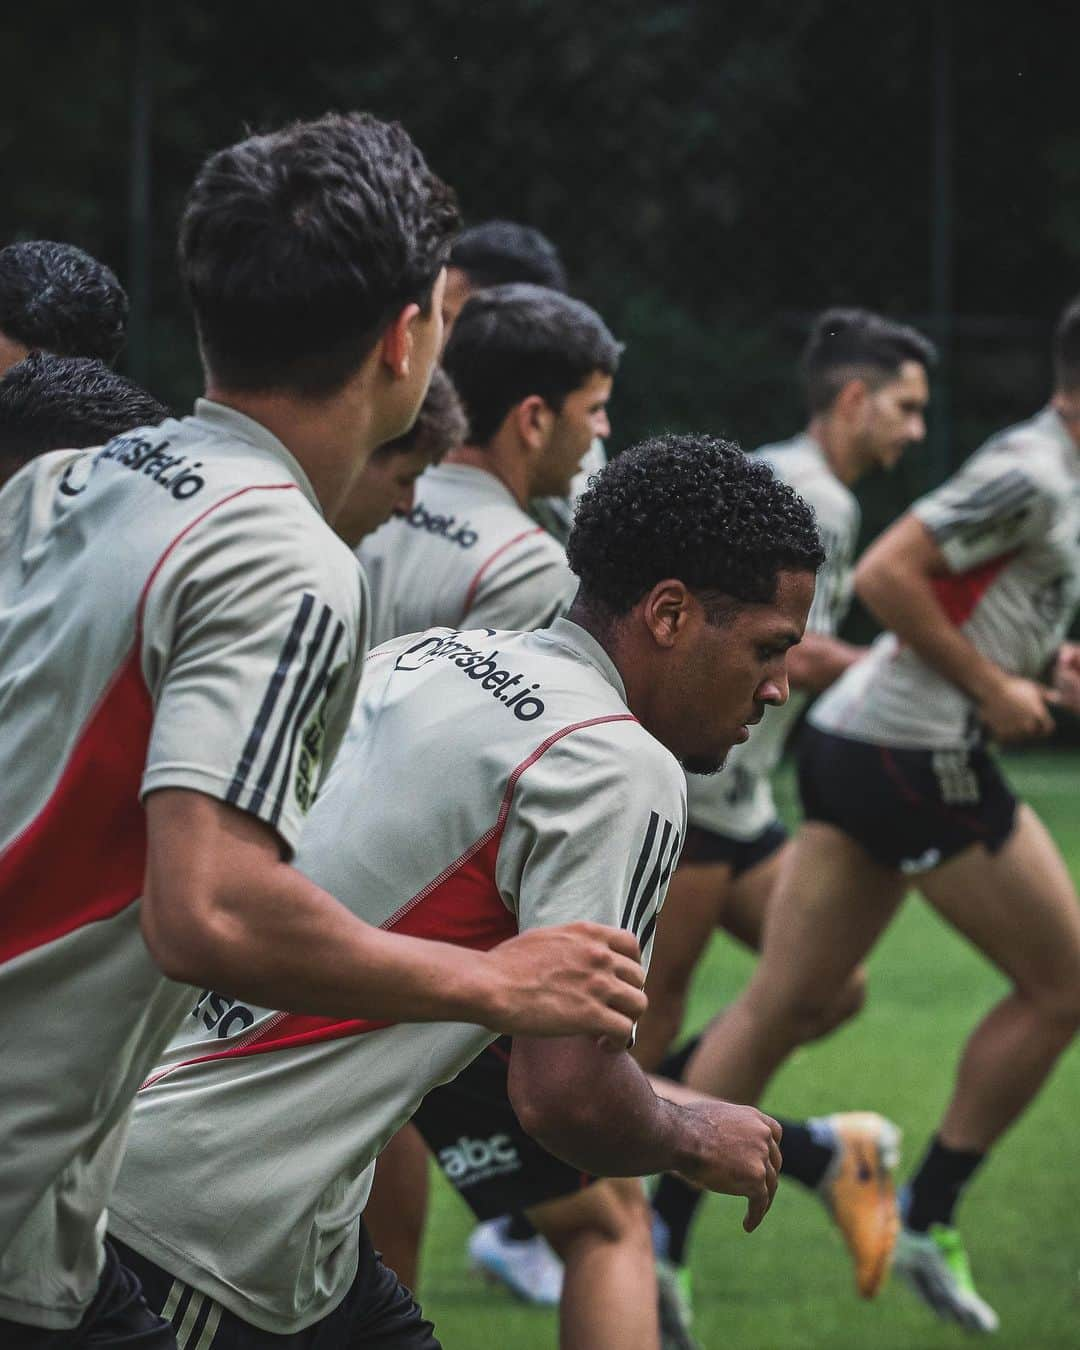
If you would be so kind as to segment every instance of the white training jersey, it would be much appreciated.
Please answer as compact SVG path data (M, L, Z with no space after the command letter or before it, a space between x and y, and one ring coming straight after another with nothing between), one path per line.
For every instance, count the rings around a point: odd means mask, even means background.
M139 900L147 852L143 795L165 787L195 789L260 817L293 848L325 762L345 731L362 657L362 581L355 559L324 523L305 473L273 435L243 415L203 400L193 417L127 433L98 450L52 453L31 462L0 492L0 716L4 729L0 822L0 1083L0 1317L58 1329L76 1324L96 1286L101 1255L99 1235L133 1096L191 1002L190 992L162 976L139 934Z
M982 654L1012 674L1035 678L1044 671L1067 632L1080 600L1080 453L1057 412L1051 409L992 438L951 478L910 508L940 547L951 572L933 583L944 612ZM967 695L925 663L893 634L882 634L864 659L853 666L816 704L809 719L816 727L876 744L900 748L959 749L978 743L983 735L975 706Z
M371 586L373 646L400 635L436 626L525 630L544 626L568 608L578 584L569 569L563 548L521 508L505 485L493 474L477 467L454 463L431 467L418 479L413 507L407 515L394 517L364 541L357 552Z
M683 778L675 759L629 714L619 674L602 648L579 627L563 619L537 633L435 631L396 640L372 654L346 742L304 832L296 864L366 921L390 930L484 950L527 928L587 919L634 930L648 959L658 912L685 833ZM130 1141L112 1206L111 1231L150 1259L261 1329L284 1334L304 1328L333 1311L356 1275L358 1225L376 1155L433 1086L452 1078L495 1037L483 1028L462 1024L401 1024L285 1015L207 992L189 997L190 1014L138 1098Z
M788 441L764 446L754 453L766 461L779 479L788 484L812 507L827 558L817 576L814 599L807 620L807 632L835 637L847 612L852 596L853 563L860 524L860 510L856 497L832 472L819 443L805 432ZM732 748L722 773L706 777L687 775L689 819L691 823L712 833L742 841L758 837L777 817L769 778L780 759L787 736L808 699L808 693L793 689L785 706L767 708L762 722L751 730L749 740Z

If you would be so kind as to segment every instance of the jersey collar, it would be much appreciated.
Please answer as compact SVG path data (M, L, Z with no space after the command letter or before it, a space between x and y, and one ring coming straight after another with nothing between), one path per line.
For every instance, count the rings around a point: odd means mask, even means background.
M1063 418L1052 405L1047 405L1037 417L1036 422L1041 430L1058 442L1070 455L1070 462L1076 462L1080 456L1080 449L1070 433Z
M301 465L280 440L265 426L234 408L200 397L196 402L193 420L201 423L217 434L234 440L238 439L255 449L261 451L280 468L284 468L316 510L323 516L323 511L308 477Z
M581 626L566 618L559 617L546 629L540 630L537 634L570 649L577 656L595 667L612 686L625 704L627 700L625 687L618 669L602 646Z

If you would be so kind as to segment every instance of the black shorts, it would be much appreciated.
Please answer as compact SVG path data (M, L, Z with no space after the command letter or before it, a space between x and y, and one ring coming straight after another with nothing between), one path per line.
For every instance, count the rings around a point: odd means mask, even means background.
M381 1261L361 1223L358 1273L344 1299L330 1314L301 1331L289 1334L276 1334L257 1328L199 1291L192 1288L118 1240L111 1238L123 1261L140 1277L149 1305L171 1319L179 1350L346 1350L442 1350L431 1322L427 1321L409 1291Z
M138 1278L110 1241L105 1246L105 1261L95 1296L78 1326L65 1331L47 1330L0 1319L0 1346L5 1350L84 1350L106 1350L113 1346L127 1350L178 1350L172 1326L151 1310Z
M982 844L991 854L1000 850L1014 828L1017 801L990 755L981 747L959 750L909 750L879 746L805 726L797 754L799 790L806 819L832 824L858 842L877 862L913 874L931 869L974 844Z
M725 863L731 866L733 879L748 871L777 852L787 840L788 832L780 820L773 820L760 834L749 840L741 840L711 831L701 826L690 824L687 828L685 843L680 858L680 864Z
M442 1170L479 1219L491 1219L576 1192L591 1184L596 1178L573 1168L546 1151L522 1129L511 1106L507 1085L511 1040L507 1036L494 1042L453 1080L428 1093L412 1119Z

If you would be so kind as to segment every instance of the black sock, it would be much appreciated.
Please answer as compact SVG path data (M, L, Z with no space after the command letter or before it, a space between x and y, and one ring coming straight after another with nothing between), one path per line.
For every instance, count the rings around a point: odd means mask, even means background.
M953 1211L965 1186L985 1157L982 1153L951 1149L944 1146L936 1136L932 1141L921 1164L910 1185L910 1197L904 1225L916 1232L925 1232L933 1222L951 1226Z
M685 1042L676 1052L670 1052L661 1062L655 1071L659 1076L676 1081L682 1081L688 1062L700 1043L702 1035L698 1035Z
M834 1146L829 1132L813 1122L797 1122L777 1117L783 1129L783 1134L780 1146L783 1160L781 1177L795 1180L810 1189L816 1188L822 1180L834 1154Z
M653 1209L665 1226L668 1239L667 1252L660 1253L679 1266L685 1263L687 1246L691 1227L698 1208L703 1198L703 1192L675 1175L665 1174L661 1178L652 1202Z
M537 1236L537 1231L524 1214L516 1213L511 1215L509 1224L504 1235L509 1241L529 1241Z

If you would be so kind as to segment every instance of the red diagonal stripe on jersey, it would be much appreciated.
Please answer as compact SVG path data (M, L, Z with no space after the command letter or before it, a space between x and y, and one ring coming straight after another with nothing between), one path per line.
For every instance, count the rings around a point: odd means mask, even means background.
M92 922L113 916L137 898L142 886L146 852L145 818L138 796L152 721L152 706L142 677L139 646L135 646L110 684L75 745L57 787L32 824L0 858L0 896L4 897L0 958L3 962Z
M212 504L184 528L160 555L144 586L137 606L135 642L80 732L58 782L43 808L0 856L0 899L4 927L0 937L0 962L60 938L89 923L114 916L138 898L142 891L146 859L146 823L139 792L153 720L153 706L141 670L142 620L148 590L171 552L208 514L247 491L295 487L290 484L244 487Z
M522 774L558 741L575 731L609 722L638 720L628 713L604 716L569 725L546 738L510 775L495 824L437 878L381 925L387 931L447 942L474 950L488 950L518 933L516 920L504 904L496 884L495 873L499 848L515 787ZM178 1069L217 1060L243 1057L362 1034L395 1025L391 1020L333 1018L280 1013L267 1020L259 1030L226 1049L168 1066L146 1080L143 1089Z
M538 526L525 530L508 540L493 552L481 565L471 580L468 586L462 614L462 621L466 618L472 606L481 581L486 571L498 557L520 541L533 535L543 533L543 528Z
M937 598L950 621L957 626L962 625L971 615L982 597L1001 573L1018 556L1018 549L991 560L966 572L933 578L931 584Z

